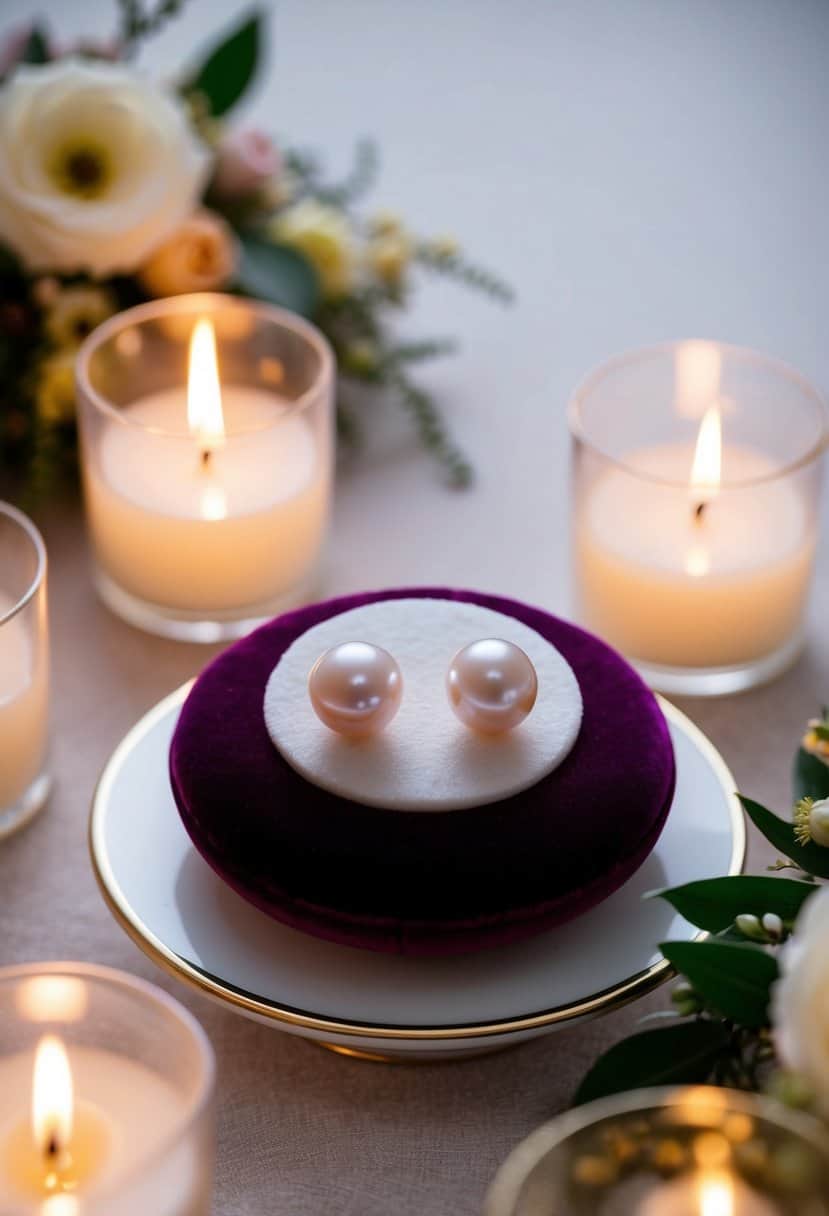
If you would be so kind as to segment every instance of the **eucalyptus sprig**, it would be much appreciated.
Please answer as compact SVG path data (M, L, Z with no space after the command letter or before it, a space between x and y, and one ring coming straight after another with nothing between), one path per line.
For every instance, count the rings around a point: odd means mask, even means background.
M777 953L795 927L806 904L820 888L816 879L829 879L829 848L803 836L803 824L780 816L758 802L741 796L740 800L749 819L784 857L769 870L792 869L799 878L740 875L701 880L650 893L649 898L661 898L707 936L691 941L668 941L659 946L664 958L682 978L673 991L673 1014L666 1025L644 1030L615 1045L594 1064L575 1093L575 1105L629 1089L658 1084L696 1084L705 1082L752 1090L763 1088L801 1093L802 1087L789 1085L775 1053L770 1010L772 988L779 976ZM828 725L825 712L821 720L811 724L795 759L794 784L796 798L818 801L829 797L829 760L818 745L829 739L821 730Z

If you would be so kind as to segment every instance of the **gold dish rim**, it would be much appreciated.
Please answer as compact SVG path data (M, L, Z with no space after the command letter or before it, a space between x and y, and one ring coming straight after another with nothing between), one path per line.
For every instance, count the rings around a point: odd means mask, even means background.
M104 824L114 782L125 759L153 728L172 710L182 704L192 686L192 679L158 702L127 733L113 751L102 772L93 795L89 825L89 848L93 871L102 894L114 918L140 949L165 971L207 995L250 1016L314 1033L387 1041L439 1042L491 1038L547 1028L617 1009L653 990L675 973L665 958L616 984L572 1003L535 1013L477 1024L450 1025L437 1027L389 1025L344 1021L285 1006L236 988L174 952L143 923L122 892L105 848ZM732 849L728 875L741 874L746 853L746 827L733 776L712 742L682 711L657 693L657 699L667 720L686 734L711 765L729 807L732 836ZM701 931L693 940L708 936Z

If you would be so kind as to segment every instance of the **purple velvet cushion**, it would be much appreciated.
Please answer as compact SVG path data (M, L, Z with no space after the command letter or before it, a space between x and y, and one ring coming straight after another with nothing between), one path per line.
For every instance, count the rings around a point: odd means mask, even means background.
M579 915L612 893L642 864L657 842L672 800L675 776L673 751L666 723L652 694L623 659L597 638L539 609L497 596L439 588L412 588L353 596L308 606L270 622L220 655L201 675L183 707L170 750L171 784L185 827L204 858L229 885L268 914L304 931L354 946L411 954L455 953L515 940ZM351 802L309 784L285 762L268 737L263 715L264 690L272 668L293 640L316 623L363 603L414 596L474 602L517 618L552 642L569 662L580 684L584 706L583 726L571 752L559 768L527 792L483 807L439 814L385 811Z

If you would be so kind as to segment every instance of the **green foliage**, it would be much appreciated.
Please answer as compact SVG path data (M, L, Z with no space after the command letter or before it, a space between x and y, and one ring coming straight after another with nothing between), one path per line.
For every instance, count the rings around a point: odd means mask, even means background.
M379 170L379 153L375 142L363 138L356 144L353 166L348 176L341 183L330 186L318 185L315 191L316 196L322 201L341 208L347 208L361 199L374 185Z
M155 34L161 30L168 20L178 15L183 7L184 0L158 0L155 7L145 6L142 0L118 0L121 16L119 35L119 42L123 54L128 58L135 51L140 40Z
M489 271L470 262L457 253L444 253L428 243L417 248L416 257L419 263L431 270L457 280L467 287L477 290L504 304L511 304L514 299L514 293L508 285Z
M237 286L244 294L276 304L306 317L313 316L317 308L320 292L319 282L315 270L303 255L289 246L276 244L254 234L246 233L240 235L241 255L237 273Z
M689 980L694 989L704 998L708 1006L725 1018L747 1027L755 1028L767 1025L771 985L778 977L778 964L773 957L758 947L715 940L692 942L667 942L660 946L664 957Z
M763 876L736 875L727 877L695 881L678 887L652 892L651 896L664 898L686 919L698 927L713 933L718 933L728 929L739 915L748 913L760 917L768 913L777 913L786 924L794 922L803 904L816 889L812 884L801 881Z
M46 31L36 23L31 30L25 47L20 57L20 62L33 65L41 65L47 63L51 59Z
M706 1081L729 1046L730 1030L720 1022L700 1019L642 1032L622 1041L601 1056L584 1078L573 1100L574 1106L627 1090L661 1085L698 1084Z
M251 84L259 63L261 52L263 15L255 11L228 36L215 46L187 81L183 91L188 94L196 94L203 98L210 115L214 117L225 115L239 100Z
M759 830L776 848L805 872L823 878L829 878L829 849L813 843L802 845L797 842L793 824L780 818L762 805L750 799L741 796L740 800L746 812Z
M390 373L388 381L398 392L401 402L412 418L423 446L434 456L444 468L449 484L452 488L465 488L472 481L472 468L450 436L433 399L427 392L412 382L401 370Z
M449 337L442 339L428 339L416 341L399 343L388 348L383 357L386 366L423 362L455 353L458 348L457 342Z
M829 798L829 766L818 757L808 752L802 746L798 751L795 758L793 776L793 782L795 802L806 796L819 800Z

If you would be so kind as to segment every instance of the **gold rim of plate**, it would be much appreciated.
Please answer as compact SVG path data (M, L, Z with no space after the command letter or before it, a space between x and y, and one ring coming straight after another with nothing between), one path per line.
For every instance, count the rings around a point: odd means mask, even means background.
M248 1014L280 1024L318 1033L391 1042L403 1040L426 1043L485 1038L489 1039L558 1025L619 1008L655 988L675 973L664 958L615 985L575 1002L534 1013L477 1024L433 1026L409 1026L343 1021L283 1005L237 988L174 952L143 923L122 892L105 848L104 825L114 786L123 762L164 717L183 703L192 685L192 680L162 700L135 724L115 749L101 774L93 797L89 830L89 845L94 874L109 909L130 938L161 968L207 995ZM728 874L734 875L742 872L746 848L745 822L732 775L716 748L697 726L671 703L660 696L656 697L669 723L682 730L711 765L731 813L732 851ZM693 940L709 936L701 931Z

